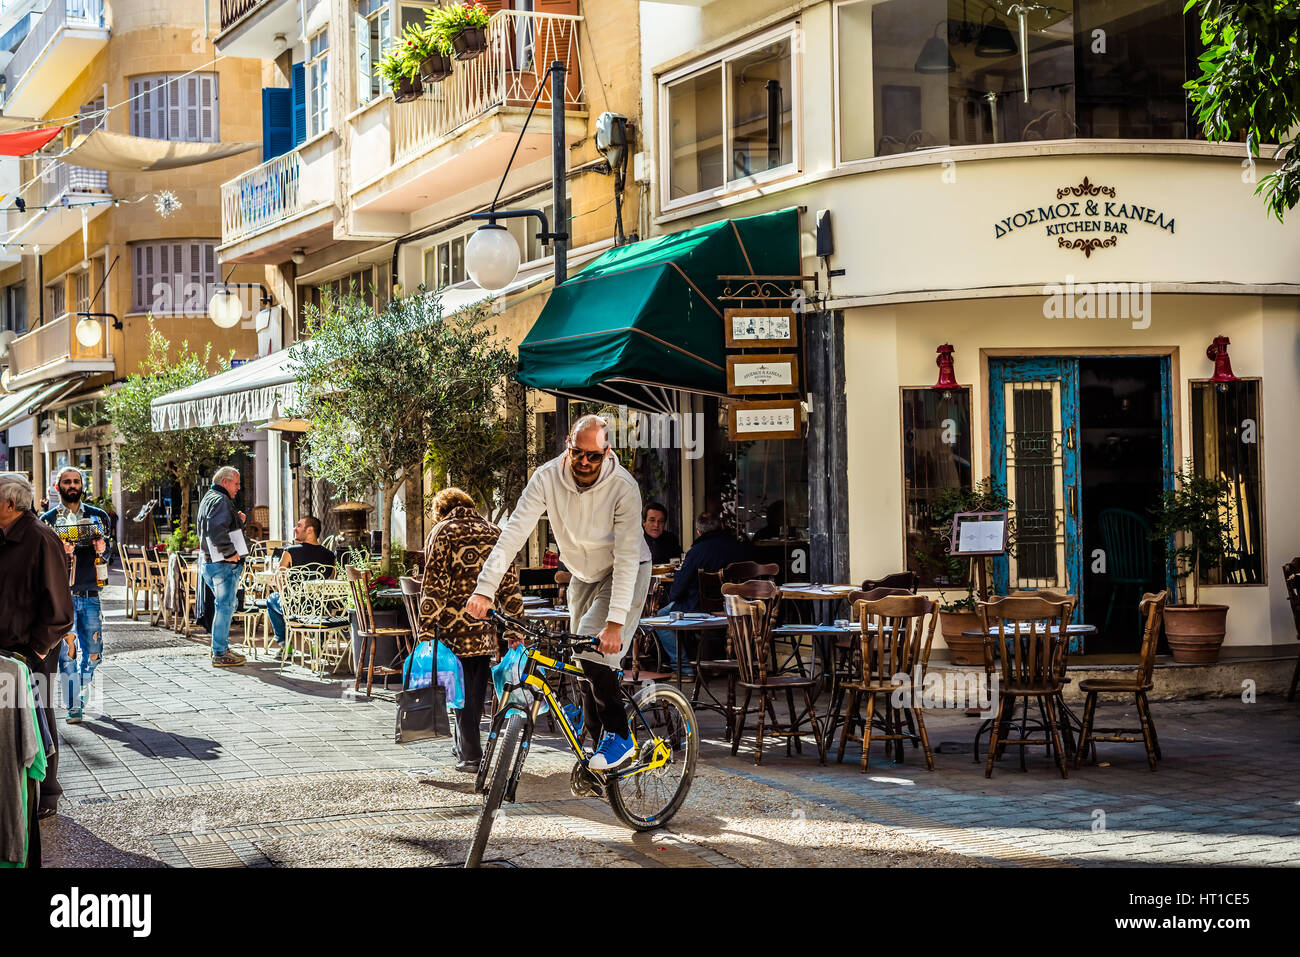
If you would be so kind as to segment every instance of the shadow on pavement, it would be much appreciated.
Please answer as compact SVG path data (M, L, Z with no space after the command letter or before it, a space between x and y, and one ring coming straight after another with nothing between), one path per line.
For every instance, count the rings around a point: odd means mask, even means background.
M197 760L216 760L219 756L220 742L209 738L194 737L137 725L106 717L100 721L86 722L80 727L103 738L120 742L141 756L152 759L167 757L192 757Z
M155 859L121 849L97 836L71 818L61 815L41 821L42 866L46 868L75 868L98 867L121 868L162 868L167 866Z

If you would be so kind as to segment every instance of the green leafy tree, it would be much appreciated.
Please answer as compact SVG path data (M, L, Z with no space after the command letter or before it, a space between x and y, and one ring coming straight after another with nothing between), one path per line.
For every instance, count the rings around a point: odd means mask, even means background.
M1200 570L1237 558L1237 554L1230 486L1225 480L1196 475L1190 458L1181 472L1175 473L1177 487L1162 491L1160 503L1151 510L1154 518L1151 539L1167 541L1167 559L1177 579L1191 578L1192 605L1199 605ZM1188 596L1185 584L1181 596L1185 603Z
M125 383L106 398L106 409L110 422L123 439L117 459L124 485L133 491L149 485L178 483L181 489L181 506L176 527L183 533L188 529L191 488L198 479L202 468L215 463L225 463L239 448L238 438L239 427L224 425L154 432L150 405L153 399L196 383L211 376L211 343L206 346L201 356L190 351L188 341L182 342L179 352L173 355L169 340L153 326L151 316L148 353L138 372L128 377ZM229 359L223 357L218 360L219 371L229 369Z
M508 350L493 342L495 331L486 326L487 307L479 305L445 317L438 297L421 293L389 302L378 316L357 296L327 297L319 310L308 308L307 330L313 342L295 358L301 406L294 413L312 423L306 438L306 460L315 475L331 482L345 495L358 498L378 489L381 527L381 568L387 573L391 566L391 515L394 498L408 481L420 481L429 458L489 505L502 463L522 455L523 443L508 420L501 423L515 361Z
M1255 193L1264 195L1267 207L1279 220L1300 201L1300 60L1300 4L1294 0L1189 0L1184 11L1196 9L1201 21L1201 38L1206 48L1200 59L1201 75L1186 85L1207 138L1213 142L1244 138L1251 158L1258 156L1261 143L1278 144L1273 157L1282 161L1278 169L1261 180Z

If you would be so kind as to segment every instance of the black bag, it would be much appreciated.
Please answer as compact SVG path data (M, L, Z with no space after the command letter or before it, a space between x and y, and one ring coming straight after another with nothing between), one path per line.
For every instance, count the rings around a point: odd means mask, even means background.
M451 734L445 690L437 681L426 688L403 690L396 695L398 704L395 738L396 743L407 744L433 737L447 736Z

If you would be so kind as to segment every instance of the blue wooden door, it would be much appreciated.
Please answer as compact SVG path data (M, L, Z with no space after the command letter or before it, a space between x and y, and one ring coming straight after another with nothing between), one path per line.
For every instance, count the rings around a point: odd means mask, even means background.
M993 480L1012 500L1016 539L1008 555L994 561L994 585L1000 595L1016 589L1065 591L1078 597L1077 608L1082 608L1083 557L1080 530L1079 371L1077 359L1066 357L1028 357L1020 358L990 358L990 437Z

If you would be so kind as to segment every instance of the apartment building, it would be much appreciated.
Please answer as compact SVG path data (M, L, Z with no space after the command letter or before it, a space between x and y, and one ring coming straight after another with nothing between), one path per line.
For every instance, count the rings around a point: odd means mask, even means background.
M1108 623L1088 651L1131 653L1137 648L1133 589L1121 594L1098 557L1127 555L1150 591L1168 585L1161 547L1147 548L1151 508L1186 459L1198 473L1229 482L1239 556L1202 572L1202 600L1230 605L1225 652L1288 643L1295 637L1279 566L1300 551L1300 512L1290 491L1300 454L1284 416L1300 402L1300 229L1268 218L1255 187L1273 165L1248 158L1242 143L1210 144L1201 136L1182 85L1198 72L1199 23L1175 0L1085 0L1053 6L946 0L685 0L642 4L643 123L652 156L651 235L683 234L721 221L791 210L798 215L802 381L808 424L801 438L732 443L723 426L685 488L698 501L731 495L747 530L779 499L787 538L811 550L813 581L858 581L909 568L933 583L918 558L930 530L929 509L942 492L990 477L1012 498L1019 542L994 564L995 589L1057 588L1078 596L1084 621ZM726 422L722 410L744 396L701 401L706 423Z
M82 468L91 495L110 496L119 514L158 492L170 502L172 489L124 495L112 465L113 436L104 418L104 398L116 383L137 370L146 353L150 318L177 349L182 342L242 361L257 355L253 316L262 297L250 288L248 320L228 330L208 319L208 301L223 275L218 249L221 243L220 184L247 165L236 144L261 140L261 63L218 56L211 42L219 21L204 22L209 3L193 0L156 4L138 0L53 0L7 4L0 14L3 128L63 127L43 150L1 166L0 292L5 328L12 332L0 402L1 466L29 472L40 490L64 464ZM115 138L88 154L73 148L82 135L104 130ZM258 270L240 270L230 279L260 278ZM138 537L142 528L122 524L127 538ZM235 151L236 155L205 162L192 161Z
M355 289L379 308L391 296L439 290L445 311L488 297L466 278L464 244L477 225L468 216L489 207L543 209L552 221L553 133L547 71L554 60L565 64L563 137L569 201L569 263L572 270L613 245L616 201L629 236L639 230L641 191L631 180L621 196L592 138L597 117L606 110L627 116L639 136L638 4L632 0L584 4L574 0L488 0L487 50L474 59L456 61L451 75L413 102L397 103L372 67L407 24L422 23L430 3L384 0L222 0L216 47L225 56L262 61L262 154L221 186L221 243L217 251L223 263L259 267L276 301L285 307L260 334L267 357L226 377L216 377L197 393L154 405L159 425L190 421L195 401L221 396L228 420L268 425L267 498L272 535L287 536L298 514L314 513L333 529L330 492L298 465L296 424L286 418L294 377L282 349L302 337L304 310L329 290ZM545 299L554 273L551 251L536 240L537 222L509 221L522 253L518 280L494 300L498 333L513 344L522 340ZM394 514L394 541L419 549L423 542L422 490L409 488ZM554 400L538 394L532 404L538 416L550 415Z

